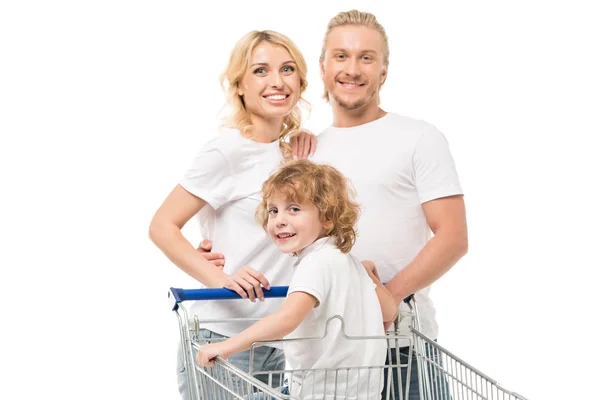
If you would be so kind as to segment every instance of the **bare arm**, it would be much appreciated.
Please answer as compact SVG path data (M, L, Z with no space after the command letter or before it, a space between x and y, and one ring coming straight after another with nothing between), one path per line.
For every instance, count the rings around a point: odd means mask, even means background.
M406 297L431 284L442 276L466 254L468 249L468 242L466 214L463 196L451 196L430 201L422 205L426 219L434 235L418 254L415 259L394 277L386 286L392 294L397 305Z
M191 194L178 184L168 196L155 214L150 224L149 233L150 238L157 247L176 265L193 278L210 287L222 287L223 283L227 276L222 270L206 260L182 234L181 229L200 209L206 205L205 201Z
M383 318L384 326L385 327L389 326L395 319L398 313L398 307L390 291L383 285L378 276L374 263L368 260L364 260L362 263L365 269L376 286L376 292L380 305Z
M287 335L296 329L314 307L317 301L315 297L304 292L294 292L287 297L279 310L262 319L239 334L232 337L222 342L205 345L199 348L196 359L199 364L205 366L209 366L214 364L213 359L217 356L227 358L233 354L244 351L249 349L254 342L280 339Z

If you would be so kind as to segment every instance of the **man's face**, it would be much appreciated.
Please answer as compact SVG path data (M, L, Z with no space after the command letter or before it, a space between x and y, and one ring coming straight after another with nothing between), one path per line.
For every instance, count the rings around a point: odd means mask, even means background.
M332 29L327 38L324 58L320 66L325 88L329 93L330 102L339 104L343 108L347 110L355 110L365 106L373 105L378 106L378 93L387 73L387 69L384 65L384 59L383 55L384 45L383 38L379 32L374 29L355 25L346 25Z

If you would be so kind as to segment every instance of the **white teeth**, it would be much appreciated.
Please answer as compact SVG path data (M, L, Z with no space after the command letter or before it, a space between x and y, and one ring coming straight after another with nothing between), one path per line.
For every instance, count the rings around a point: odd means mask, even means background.
M290 233L286 234L282 234L276 235L280 238L286 238L294 236L296 234Z
M266 99L278 101L280 100L284 100L286 97L286 95L273 95L269 96L266 96Z

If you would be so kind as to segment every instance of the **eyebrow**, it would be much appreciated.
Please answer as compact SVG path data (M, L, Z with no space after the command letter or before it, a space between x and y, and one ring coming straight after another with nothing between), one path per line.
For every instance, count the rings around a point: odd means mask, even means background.
M270 64L266 63L255 63L251 65L250 64L250 68L257 66L267 66ZM288 61L284 62L280 65L293 64L297 64L292 60L290 60Z
M368 49L364 50L360 50L357 52L362 53L372 53L377 54L377 51L372 49ZM336 48L331 50L333 51L331 52L336 52L340 51L344 52L348 52L348 50L343 48Z

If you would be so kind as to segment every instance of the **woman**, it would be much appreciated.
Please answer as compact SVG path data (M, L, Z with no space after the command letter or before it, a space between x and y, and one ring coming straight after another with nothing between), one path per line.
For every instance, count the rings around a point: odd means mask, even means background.
M245 317L265 317L280 307L282 300L271 300L257 305L256 300L264 300L262 287L290 284L294 259L281 253L254 219L255 210L261 200L261 185L292 152L286 139L300 128L301 114L298 102L305 102L301 97L307 86L305 60L292 41L283 35L272 31L253 31L244 36L234 47L227 67L222 76L222 85L227 87L227 100L233 111L224 123L227 129L201 149L191 166L157 211L150 225L150 238L174 264L207 287L226 287L252 301L217 301L199 302L191 306L191 312L202 319L227 319ZM212 250L216 253L227 252L227 263L222 267L210 262L188 242L181 232L182 228L195 214L199 215L204 238L212 240ZM254 368L261 370L284 369L285 361L281 350L264 346L254 352ZM206 324L203 333L208 339L239 334L251 323L224 324ZM190 395L184 366L180 355L178 374L180 391L184 399ZM244 352L228 360L245 370L249 368L249 353ZM275 387L281 382L271 382Z

